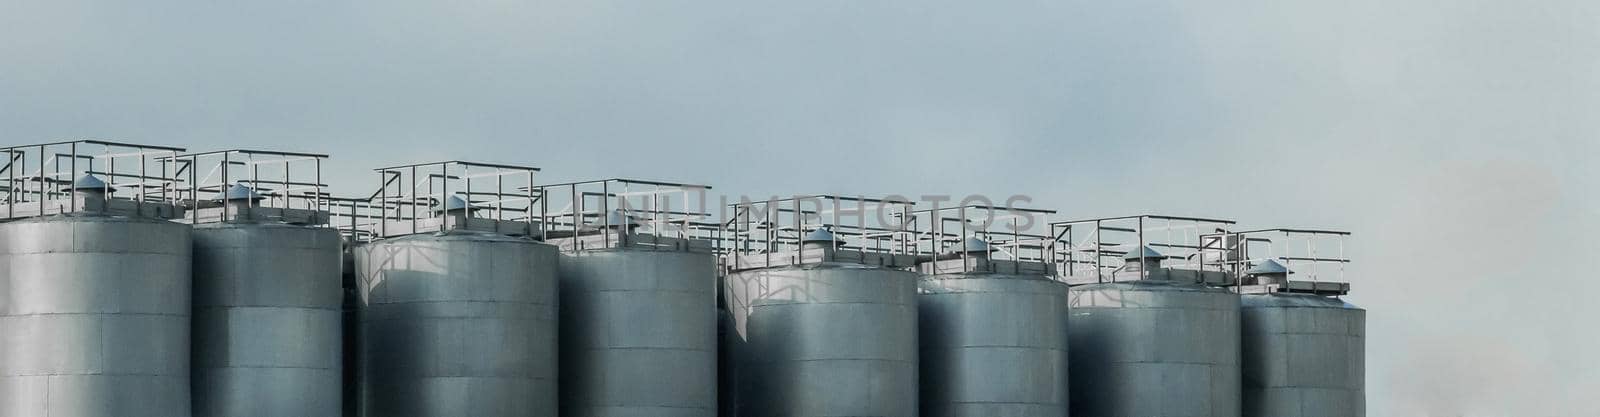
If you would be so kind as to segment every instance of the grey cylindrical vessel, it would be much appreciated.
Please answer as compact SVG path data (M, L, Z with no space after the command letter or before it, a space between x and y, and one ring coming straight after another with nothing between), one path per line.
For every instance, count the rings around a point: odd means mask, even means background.
M190 355L191 246L190 226L165 221L78 214L0 223L0 334L0 417L70 416L74 417L190 417Z
M557 337L557 250L552 246L520 238L473 232L456 231L445 234L424 234L378 240L356 247L356 267L362 291L361 320L362 415L369 417L519 417L556 415Z
M1365 311L1338 299L1315 295L1278 293L1242 296L1241 322L1244 400L1243 416L1252 417L1361 417L1365 415L1364 376L1364 345Z
M1071 414L1078 417L1236 417L1240 415L1239 320L1239 296L1227 290L1194 284L1150 280L1074 286L1071 293L1070 372L1075 381L1070 390Z
M915 305L916 273L854 264L826 263L814 265L741 271L728 275L729 299L740 343L736 343L738 417L858 416L917 417L917 313Z
M1068 286L1041 276L971 273L926 276L920 280L918 295L920 338L921 417L1064 417L1068 415Z
M239 417L333 417L341 415L341 241L335 229L267 223L217 223L196 225L193 231L194 256L193 401L196 416Z
M561 383L560 408L563 417L715 417L717 412L717 327L715 258L709 253L668 250L609 249L580 251L561 257Z

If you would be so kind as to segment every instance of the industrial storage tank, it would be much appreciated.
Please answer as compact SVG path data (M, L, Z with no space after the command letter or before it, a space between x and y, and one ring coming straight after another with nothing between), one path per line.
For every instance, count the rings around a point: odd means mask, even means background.
M0 417L72 416L77 417L186 417L190 414L190 226L165 220L179 216L182 210L170 199L175 195L152 189L170 190L172 182L152 175L136 178L141 159L151 163L152 156L173 156L182 149L83 141L2 149L0 153L23 156L0 169L0 177L8 178L0 222ZM72 153L72 167L53 155ZM147 188L130 189L132 183L160 185ZM51 155L56 164L44 165L44 155Z
M1365 311L1340 299L1351 287L1339 277L1331 281L1316 276L1305 280L1290 280L1292 274L1300 274L1285 264L1293 264L1309 275L1316 275L1314 264L1324 264L1322 270L1342 270L1342 265L1349 261L1341 255L1283 256L1252 260L1244 279L1241 316L1243 391L1243 415L1249 417L1365 417L1364 356ZM1271 235L1281 233L1286 237L1319 240L1326 238L1342 239L1346 232L1276 229L1241 235ZM1250 238L1257 242L1265 238Z
M203 416L257 417L333 417L342 415L341 239L337 230L327 227L328 216L319 203L321 185L310 178L313 163L320 167L321 155L257 151L221 151L183 156L197 166L216 166L217 182L198 181L191 184L194 255L193 400L195 414ZM228 174L233 161L256 167L246 180ZM264 178L260 166L272 168ZM216 194L204 201L198 196Z
M1072 286L1070 298L1070 372L1077 383L1071 384L1071 414L1080 417L1196 417L1232 417L1240 415L1239 295L1215 285L1229 285L1230 276L1221 271L1179 268L1162 268L1164 259L1199 260L1205 256L1162 255L1155 246L1174 251L1205 247L1194 243L1153 243L1143 227L1123 228L1104 224L1116 220L1136 220L1141 222L1172 219L1158 216L1135 217L1064 223L1080 227L1094 222L1095 244L1081 251L1092 251L1092 282ZM1125 250L1114 250L1102 239L1106 233L1126 230L1138 234L1137 245ZM1125 263L1109 273L1102 273L1100 258L1109 256L1125 258Z
M590 192L613 196L590 208L580 198L572 209L544 217L546 241L562 249L560 276L560 415L568 417L717 417L717 359L716 260L710 240L699 239L697 231L715 230L716 224L702 225L705 210L659 204L661 200L688 202L709 187L633 180L607 180L542 186L541 194L552 198Z
M931 244L919 268L923 274L918 289L920 352L920 415L926 417L1066 417L1068 413L1068 286L1053 279L1053 268L1037 249L1044 247L1042 236L1021 236L1015 231L997 234L967 229L969 223L997 224L997 207L970 206L926 211L917 218L948 219L951 212L966 220L972 212L989 213L965 223L959 233L948 233L936 222L925 240ZM1037 209L1031 214L1049 214ZM1003 216L1027 214L1014 212Z
M534 225L525 217L514 219L501 213L526 213L530 206L506 210L505 201L532 202L532 193L504 189L474 190L469 183L448 185L440 192L422 192L404 187L431 182L411 175L466 179L500 175L530 176L534 169L453 162L380 169L385 178L401 178L382 190L381 206L389 208L370 230L376 238L355 248L355 266L361 290L361 413L366 417L457 416L514 417L557 415L557 249L532 240ZM486 203L478 200L487 195L501 196ZM400 206L399 218L389 211Z
M862 229L839 236L827 228L835 225L799 221L797 227L780 228L765 226L784 222L750 221L751 207L745 205L734 229L736 253L730 256L725 289L735 324L736 342L727 348L736 349L735 414L740 417L841 416L917 417L918 377L916 287L917 274L908 270L915 265L912 253L872 250L869 234ZM766 210L770 213L793 213L785 210ZM857 242L845 247L846 239ZM768 250L747 250L759 246Z

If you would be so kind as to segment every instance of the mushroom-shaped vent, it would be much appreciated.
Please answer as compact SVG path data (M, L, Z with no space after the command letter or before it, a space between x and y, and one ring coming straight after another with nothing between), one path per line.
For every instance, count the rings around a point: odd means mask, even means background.
M962 247L957 252L974 253L987 253L990 249L990 243L975 236L964 239Z
M1246 274L1251 275L1282 274L1291 274L1292 272L1284 265L1272 259L1268 259L1258 264L1246 271Z
M454 211L465 210L470 208L468 203L465 199L458 195L451 195L444 200L442 209L438 204L435 203L434 212L445 211Z
M253 188L242 184L234 184L229 186L226 190L217 194L211 201L228 201L251 200L260 200L264 198L261 194L257 193Z
M602 226L617 227L626 225L627 226L637 226L639 223L635 217L626 214L620 210L613 210L607 214L604 224L596 224L596 226Z
M1146 244L1138 250L1132 251L1125 255L1124 260L1135 260L1143 258L1146 259L1162 259L1164 256Z
M817 228L806 234L802 239L802 243L817 243L836 242L837 240L834 234L826 228Z
M73 190L94 191L109 191L106 182L91 174L85 174L74 181L71 187Z

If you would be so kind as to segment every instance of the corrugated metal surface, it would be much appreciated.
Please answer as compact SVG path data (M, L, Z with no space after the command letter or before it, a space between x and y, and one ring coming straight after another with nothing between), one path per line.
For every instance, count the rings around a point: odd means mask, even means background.
M1221 289L1192 284L1158 281L1135 281L1075 286L1071 291L1070 372L1074 381L1070 395L1072 415L1080 417L1232 417L1240 415L1239 295Z
M828 263L808 266L747 270L728 275L728 295L738 340L733 346L737 360L737 409L739 417L842 416L917 417L917 317L915 294L917 273L851 264Z
M1243 295L1241 309L1244 401L1244 417L1361 417L1365 415L1364 375L1365 359L1364 353L1365 311L1337 299L1314 295L1276 293Z
M927 276L920 280L918 297L920 336L921 417L1064 417L1068 415L1068 289L1066 285L1040 276L972 273Z
M568 417L715 417L717 400L717 356L716 261L711 254L672 250L609 249L580 251L561 257L561 415Z
M186 417L190 415L190 297L191 239L188 225L159 221L85 215L69 215L0 223L0 333L0 417L70 416L75 417Z
M216 223L195 226L193 233L194 249L194 403L196 415L240 417L331 417L340 415L342 386L341 321L341 241L334 229L274 224Z
M443 235L415 235L369 242L356 249L356 267L362 290L362 415L369 417L452 416L520 417L556 415L557 363L557 249L529 240L475 232L453 232Z

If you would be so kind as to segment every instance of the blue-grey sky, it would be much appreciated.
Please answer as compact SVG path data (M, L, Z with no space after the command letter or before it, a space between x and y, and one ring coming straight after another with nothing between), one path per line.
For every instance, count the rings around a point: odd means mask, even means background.
M1189 1L664 1L104 2L0 0L0 142L16 144L85 137L211 149L248 146L331 153L333 179L343 193L367 192L369 167L446 158L529 164L545 168L548 180L625 176L706 182L727 193L1024 194L1074 217L1150 212L1231 217L1259 226L1318 226L1353 230L1355 302L1369 309L1369 414L1375 416L1600 416L1596 293L1600 286L1583 264L1598 252L1600 130L1600 1L1362 0L1316 3L1257 0Z

